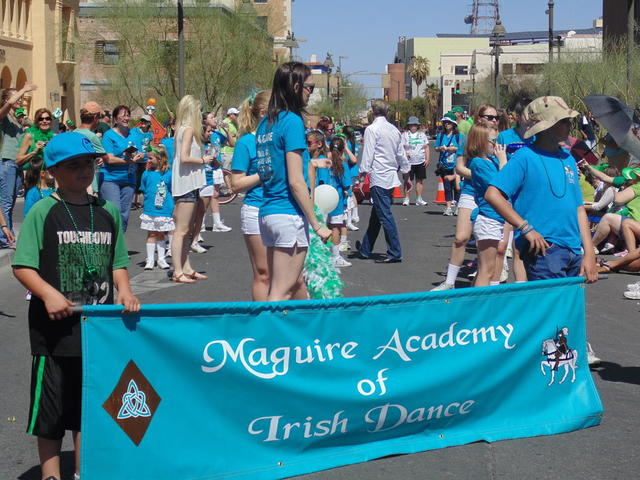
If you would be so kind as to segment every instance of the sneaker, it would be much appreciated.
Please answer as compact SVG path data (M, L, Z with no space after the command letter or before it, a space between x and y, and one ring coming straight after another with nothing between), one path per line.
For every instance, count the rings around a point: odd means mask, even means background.
M358 227L352 223L347 223L346 226L347 230L352 231L358 231L359 229L359 227Z
M444 216L452 216L453 214L453 209L451 207L447 207L443 213Z
M339 251L342 252L346 252L351 250L351 246L349 241L342 243L339 246Z
M635 290L640 289L640 282L635 282L637 283L627 284L627 287L626 285L627 290Z
M405 197L402 203L403 206L408 206L410 205L410 201L409 197Z
M190 247L190 250L193 252L201 254L202 253L204 253L208 250L206 249L197 243L193 243Z
M595 355L595 353L592 348L589 342L587 342L587 357L588 363L589 365L593 365L601 363L601 359Z
M359 223L360 219L359 216L352 216L352 223L354 224Z
M144 268L144 270L151 270L154 268L155 262L153 259L147 259Z
M341 256L337 256L339 257L335 257L333 261L333 265L336 267L347 267L352 265L351 263Z
M600 251L601 254L606 254L612 251L615 247L616 246L610 243L606 243Z
M80 480L80 475L76 473L74 473L74 480Z
M623 294L625 298L630 299L636 300L640 300L640 289L638 290L629 290L624 292Z
M171 248L169 246L167 249L166 247L166 251L165 255L166 257L170 257L172 256L171 252Z
M166 261L165 259L158 259L157 264L157 266L161 269L166 270L170 268L170 266Z
M422 197L418 197L416 200L416 205L419 206L426 206L428 203Z
M442 291L452 289L456 288L455 287L455 285L450 283L444 282L439 285L431 289L430 291Z
M468 273L468 278L475 278L477 275L477 270L473 272L469 274Z
M204 241L204 237L203 239L202 235L199 234L197 241L199 243L205 242Z
M218 223L220 224L214 224L212 230L214 232L228 232L232 230L232 228L227 226L223 223Z

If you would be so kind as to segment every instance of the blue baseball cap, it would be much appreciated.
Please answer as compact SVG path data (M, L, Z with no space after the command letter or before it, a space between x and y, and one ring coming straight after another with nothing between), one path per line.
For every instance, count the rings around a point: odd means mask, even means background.
M45 163L45 168L50 168L62 162L84 156L99 157L103 155L97 152L88 138L80 133L74 132L67 132L56 135L47 144L44 151Z

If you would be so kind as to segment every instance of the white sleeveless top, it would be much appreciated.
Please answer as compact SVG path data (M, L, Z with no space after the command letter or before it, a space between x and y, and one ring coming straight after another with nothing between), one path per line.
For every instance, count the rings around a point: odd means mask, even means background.
M178 130L175 137L174 154L174 159L172 167L172 195L175 197L184 195L192 191L197 190L206 185L204 166L190 163L182 164L181 160L182 140L186 126L181 126ZM202 158L202 148L198 145L194 136L192 140L190 151L190 157L197 158Z

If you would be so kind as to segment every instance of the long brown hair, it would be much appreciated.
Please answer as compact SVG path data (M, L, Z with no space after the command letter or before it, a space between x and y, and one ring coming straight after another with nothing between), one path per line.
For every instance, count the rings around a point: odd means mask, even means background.
M345 149L345 140L340 137L335 137L331 140L329 148L331 155L332 165L331 169L334 174L337 178L342 178L344 174L344 169L343 160Z
M319 151L320 155L327 156L327 148L324 134L318 130L314 130L307 133L306 138L307 140L312 139L320 144Z
M476 123L470 130L467 137L465 148L465 154L466 158L471 159L477 157L482 157L486 155L487 143L489 136L489 132L492 130L482 124Z

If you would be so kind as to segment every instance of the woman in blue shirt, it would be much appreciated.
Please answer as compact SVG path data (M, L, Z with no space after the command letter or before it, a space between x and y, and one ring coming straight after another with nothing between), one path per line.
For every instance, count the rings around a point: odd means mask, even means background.
M456 198L456 176L455 169L457 152L464 136L458 133L457 128L457 123L454 116L447 114L441 120L445 131L439 134L436 140L434 148L439 154L438 172L443 181L446 203L445 216L450 216L454 214L452 206Z
M331 231L319 223L315 216L306 176L308 167L309 155L306 146L304 122L301 115L315 86L309 82L311 73L309 67L299 62L289 62L280 66L275 73L268 113L261 121L256 131L257 169L263 188L263 200L259 213L260 232L263 244L267 247L267 259L271 268L268 301L277 301L295 298L306 298L307 294L302 275L303 266L309 243L309 224L324 242L329 239Z
M267 112L271 91L265 90L249 97L241 106L238 121L241 136L236 143L232 160L232 170L231 185L234 192L246 191L241 212L241 227L253 269L252 296L253 301L266 301L269 291L269 276L267 260L267 249L262 243L258 218L260 205L262 204L262 188L257 170L257 159L255 130L259 122Z
M117 206L121 214L123 231L126 231L132 202L135 191L137 167L136 163L144 158L144 152L139 152L136 146L136 138L129 129L130 117L130 109L124 105L119 105L113 111L114 127L106 132L102 138L102 143L107 156L101 171L100 197L111 202Z

